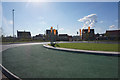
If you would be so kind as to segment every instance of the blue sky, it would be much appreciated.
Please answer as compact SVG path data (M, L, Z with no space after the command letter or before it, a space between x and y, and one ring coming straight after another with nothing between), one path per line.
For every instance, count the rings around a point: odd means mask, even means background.
M17 35L17 30L21 30L30 31L32 35L33 36L39 34L44 34L46 29L49 29L52 25L53 27L53 28L57 29L57 25L58 25L59 33L62 34L66 33L70 35L76 35L77 31L83 27L84 24L85 23L77 21L80 19L91 14L96 14L97 16L97 22L93 28L95 29L95 33L105 33L106 30L110 30L117 29L118 27L118 3L116 2L35 2L2 2L2 13L3 15L2 20L3 18L2 23L3 33L7 36L13 35L12 34L12 9L15 9L15 35Z

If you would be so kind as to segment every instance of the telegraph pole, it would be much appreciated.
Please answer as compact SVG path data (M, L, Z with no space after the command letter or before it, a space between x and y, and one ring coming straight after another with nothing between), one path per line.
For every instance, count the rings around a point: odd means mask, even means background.
M12 10L13 18L13 39L14 37L14 9Z

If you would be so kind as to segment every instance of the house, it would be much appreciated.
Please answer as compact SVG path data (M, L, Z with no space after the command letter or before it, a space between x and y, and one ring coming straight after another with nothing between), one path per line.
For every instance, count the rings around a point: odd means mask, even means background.
M82 40L82 37L80 36L73 36L73 41L78 41Z
M96 35L95 33L96 40L107 40L107 38L105 34L106 33L101 34L97 33Z
M46 35L45 39L47 40L51 40L51 36L52 38L51 34L51 30L46 30ZM57 40L58 35L58 31L56 29L56 35L55 36ZM52 35L54 31L52 29Z
M32 37L34 38L32 39L37 40L43 40L44 38L43 34L40 34Z
M120 40L120 30L107 30L106 32L106 36L108 39L109 40Z
M82 32L82 40L95 40L95 38L94 29L90 29L90 32L88 32L88 29L83 29Z
M31 39L31 33L30 32L22 31L18 31L17 29L17 38L20 39Z
M56 40L61 41L68 41L73 38L71 37L73 36L69 36L66 34L59 34L58 39Z

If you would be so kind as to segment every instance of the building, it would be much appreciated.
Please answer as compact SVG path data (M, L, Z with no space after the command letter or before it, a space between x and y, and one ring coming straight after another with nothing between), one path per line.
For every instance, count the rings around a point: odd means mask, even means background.
M37 40L44 40L44 35L42 34L40 34L32 37L34 38L32 39Z
M95 40L95 38L94 29L90 29L90 32L88 34L88 29L83 29L82 32L82 40Z
M106 32L106 36L108 39L109 40L120 40L120 30L107 30Z
M96 41L97 40L107 40L107 38L105 34L106 33L100 34L99 33L95 34Z
M82 37L80 36L73 36L73 41L78 41L82 40Z
M96 40L107 40L107 38L105 34L106 33L101 34L97 33L96 35L95 33Z
M67 41L72 40L72 36L68 36L67 34L59 34L58 39L56 40L61 41Z
M51 40L51 30L46 30L46 35L45 39L47 40ZM58 31L56 29L56 40L58 37ZM52 30L52 32L53 32L53 31Z
M2 42L11 42L16 41L16 37L8 36L4 37L3 35L2 37Z
M46 35L51 35L51 30L46 30ZM56 29L56 35L58 35L58 31Z
M30 32L22 31L18 31L17 29L17 38L20 39L31 39L31 33Z
M72 36L68 36L69 40L69 41L73 41L73 37Z

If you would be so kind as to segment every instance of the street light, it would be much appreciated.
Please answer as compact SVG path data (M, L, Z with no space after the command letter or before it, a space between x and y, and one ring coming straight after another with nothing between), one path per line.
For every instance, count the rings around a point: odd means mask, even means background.
M13 39L14 37L14 9L12 10L13 20Z

